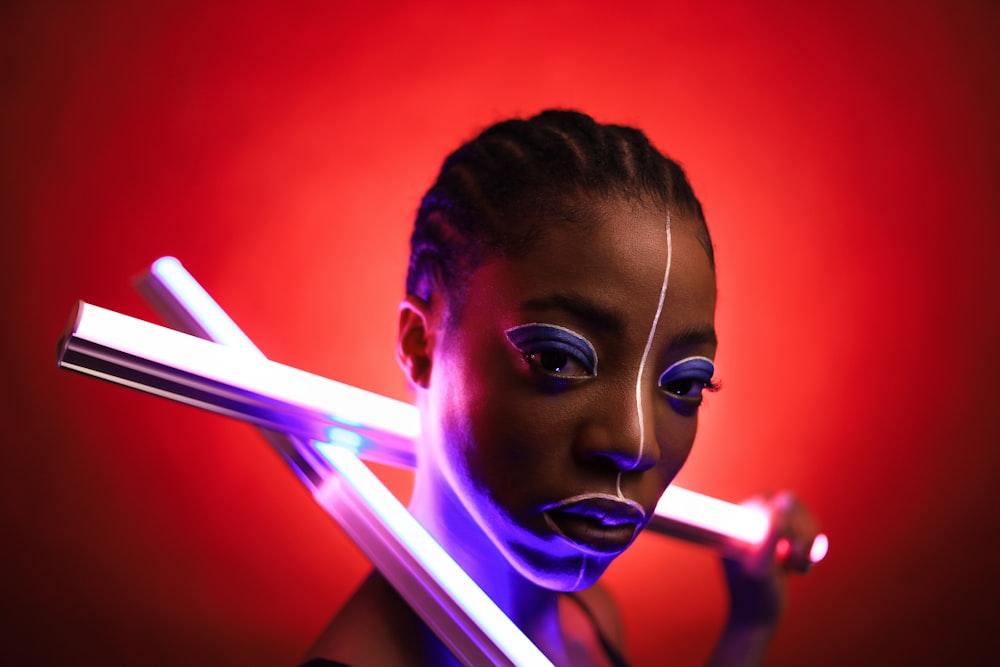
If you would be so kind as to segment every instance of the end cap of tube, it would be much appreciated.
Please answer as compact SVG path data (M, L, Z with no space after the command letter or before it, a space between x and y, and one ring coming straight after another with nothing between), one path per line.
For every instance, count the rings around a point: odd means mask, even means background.
M83 300L78 300L74 305L67 323L64 328L56 347L56 358L57 368L62 367L64 357L72 337L72 336L78 329L83 310L86 304Z

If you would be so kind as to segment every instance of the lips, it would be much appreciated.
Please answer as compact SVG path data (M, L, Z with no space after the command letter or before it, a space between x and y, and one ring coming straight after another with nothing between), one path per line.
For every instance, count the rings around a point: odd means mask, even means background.
M612 496L595 494L566 500L544 509L544 516L550 527L559 535L580 549L603 555L619 553L631 543L645 519L644 513L634 501L624 501Z

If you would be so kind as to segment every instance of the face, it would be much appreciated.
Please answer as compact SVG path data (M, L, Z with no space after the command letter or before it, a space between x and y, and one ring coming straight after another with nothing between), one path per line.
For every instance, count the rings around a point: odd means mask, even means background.
M686 460L694 440L702 392L711 382L713 369L715 290L714 272L689 220L668 221L666 214L625 204L595 210L592 225L554 224L520 257L490 259L472 274L462 314L455 324L435 330L427 383L420 391L424 433L421 466L430 466L439 481L506 558L526 578L549 589L572 590L592 584L616 555L628 546L651 515L659 497Z

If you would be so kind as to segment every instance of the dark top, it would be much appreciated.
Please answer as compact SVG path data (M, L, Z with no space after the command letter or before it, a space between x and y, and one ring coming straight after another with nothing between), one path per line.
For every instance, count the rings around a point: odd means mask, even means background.
M572 593L567 596L572 599L591 621L596 635L611 664L615 667L629 667L621 653L602 632L593 613L578 595ZM343 663L319 658L315 658L305 663L300 667L351 667Z
M623 655L605 635L601 630L596 618L591 610L576 593L571 593L567 595L585 614L590 619L597 637L609 660L614 667L628 667L628 664Z

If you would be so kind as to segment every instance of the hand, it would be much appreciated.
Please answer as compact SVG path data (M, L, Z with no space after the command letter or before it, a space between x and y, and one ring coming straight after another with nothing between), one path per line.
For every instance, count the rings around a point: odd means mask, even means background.
M818 531L817 523L803 505L789 493L783 492L771 497L754 497L743 505L760 507L771 516L770 530L762 543L752 548L730 549L723 554L723 564L730 597L729 616L718 643L708 663L712 667L748 667L761 665L772 636L782 615L786 596L786 576L789 571L806 572L811 564L810 552Z
M762 543L752 548L732 549L724 553L723 564L730 597L730 621L750 625L775 626L782 615L786 594L786 574L791 571L806 572L811 565L810 552L814 541L819 532L817 522L804 506L789 492L781 492L769 498L760 496L748 500L743 505L760 507L771 516L770 531Z

